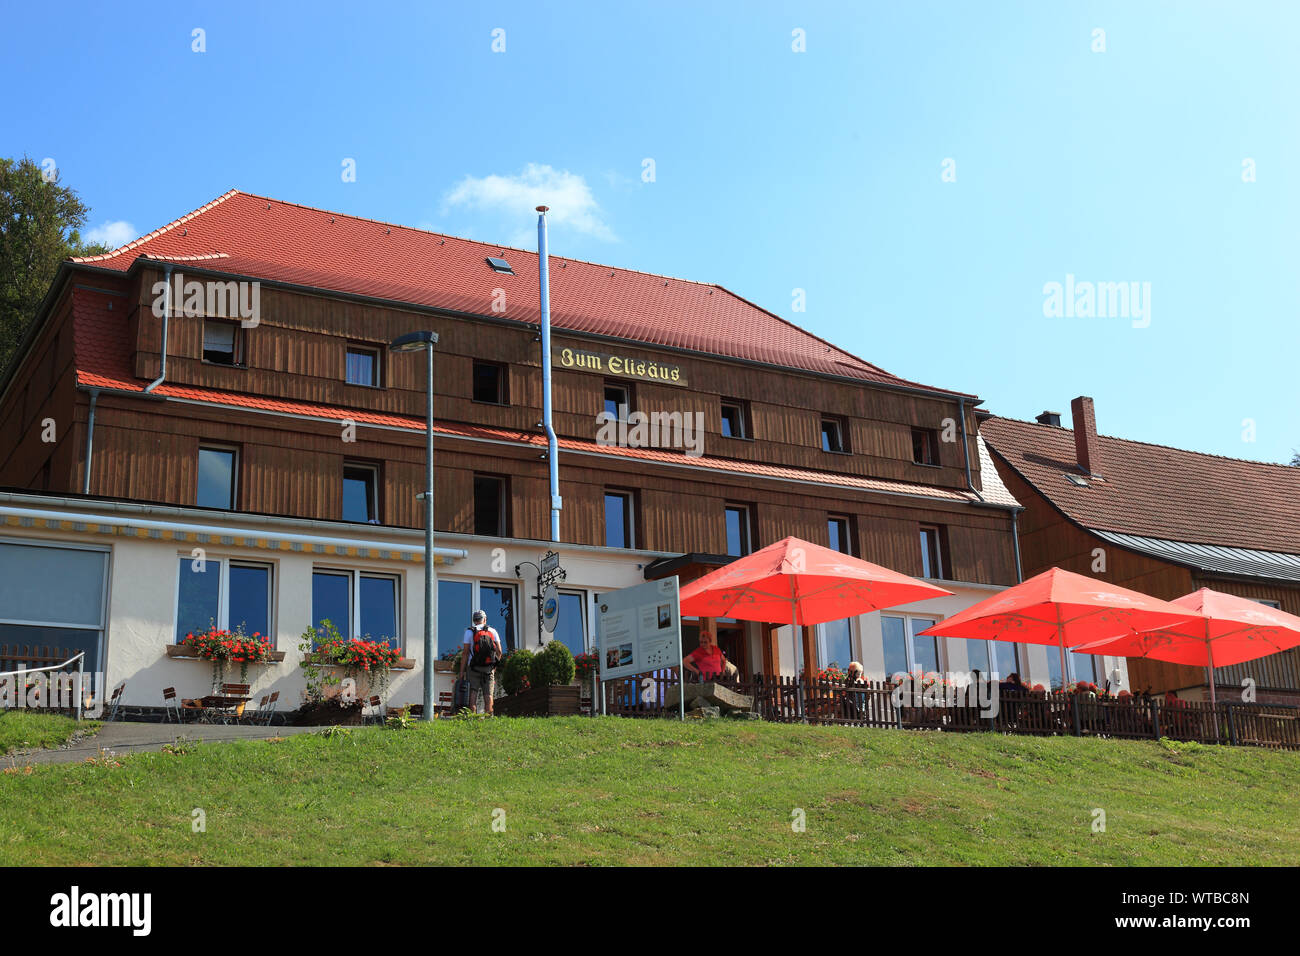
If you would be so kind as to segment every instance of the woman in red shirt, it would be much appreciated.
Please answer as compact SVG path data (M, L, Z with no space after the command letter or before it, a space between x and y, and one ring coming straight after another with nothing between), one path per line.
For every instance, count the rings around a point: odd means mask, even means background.
M683 665L690 672L706 681L716 679L726 672L728 663L726 657L716 643L712 634L706 630L701 630L699 637L701 645L684 658Z

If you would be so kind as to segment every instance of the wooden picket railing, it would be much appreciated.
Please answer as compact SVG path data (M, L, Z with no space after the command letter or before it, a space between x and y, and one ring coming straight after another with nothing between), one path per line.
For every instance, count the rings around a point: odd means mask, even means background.
M731 690L753 698L753 709L764 721L958 732L986 731L1011 734L1088 736L1123 739L1170 739L1300 750L1300 708L1277 705L1196 702L1139 696L1111 699L1046 693L998 694L996 713L989 717L974 702L947 706L897 706L892 683L874 681L853 685L804 681L789 677L770 677L759 674L749 679L721 682ZM604 711L609 715L638 718L673 716L677 708L665 708L667 690L679 682L674 671L664 670L604 683Z

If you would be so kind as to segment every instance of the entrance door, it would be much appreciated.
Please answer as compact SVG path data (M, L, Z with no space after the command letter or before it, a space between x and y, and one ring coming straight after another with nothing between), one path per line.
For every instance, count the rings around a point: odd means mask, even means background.
M717 643L729 662L733 663L739 670L739 679L748 681L750 674L747 649L747 643L743 625L718 623L716 627L717 637Z

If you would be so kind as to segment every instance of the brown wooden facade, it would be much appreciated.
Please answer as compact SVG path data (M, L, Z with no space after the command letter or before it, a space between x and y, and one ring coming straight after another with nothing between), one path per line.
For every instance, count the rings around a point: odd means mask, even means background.
M1120 548L1072 522L995 454L995 465L1008 490L1025 506L1017 521L1024 577L1033 576L1054 566L1106 580L1168 601L1205 587L1248 598L1277 601L1283 611L1300 615L1300 588L1277 582L1231 578L1215 575ZM1244 674L1252 677L1261 689L1284 692L1286 702L1295 702L1295 692L1300 691L1300 651L1290 650L1233 668L1219 669L1217 684L1235 684ZM1146 659L1128 659L1129 684L1134 690L1175 691L1207 685L1205 668Z
M724 506L734 502L751 506L755 549L790 534L824 543L829 515L848 517L857 555L909 574L921 574L920 525L938 525L946 539L947 578L1003 586L1016 581L1013 527L1008 509L976 505L942 494L981 486L972 400L636 344L557 333L556 345L629 354L680 367L688 387L629 379L634 407L643 412L703 412L706 456L836 475L868 477L920 486L916 494L899 494L700 468L690 458L654 463L590 451L561 453L562 537L573 543L604 545L603 505L606 488L636 492L636 547L671 553L726 551ZM425 357L388 353L383 345L401 333L428 327L439 333L434 388L437 419L538 434L542 402L541 354L536 326L497 318L443 314L263 283L259 326L241 331L244 368L203 361L203 319L176 315L169 324L166 382L238 395L423 419L425 397ZM382 525L422 526L423 432L358 424L353 442L344 442L339 423L285 411L242 409L103 389L96 400L90 495L192 506L200 444L231 445L239 450L237 510L316 519L341 519L343 462L372 463L380 470L379 514ZM114 348L137 381L158 376L163 322L152 313L152 287L162 273L151 264L124 277L74 268L0 400L0 487L80 494L84 483L90 396L75 375ZM535 444L440 437L437 442L436 522L438 531L473 533L473 476L505 476L510 498L507 537L545 540L549 529L547 467ZM553 375L556 431L564 438L595 440L606 375L558 368ZM345 383L345 351L351 342L376 347L381 363L380 388ZM471 370L476 359L506 367L507 404L474 402ZM937 441L937 465L912 461L912 427L960 432L963 413L966 441ZM721 399L737 399L747 406L751 439L722 437ZM823 452L819 432L823 413L845 421L848 453ZM74 357L73 304L109 316L82 326ZM40 422L53 420L55 440L44 442Z

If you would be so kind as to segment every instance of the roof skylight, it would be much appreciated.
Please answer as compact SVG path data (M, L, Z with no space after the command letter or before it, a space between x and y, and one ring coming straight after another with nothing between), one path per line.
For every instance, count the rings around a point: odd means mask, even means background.
M503 258L489 256L485 260L495 272L505 274L514 275L513 270L508 261Z

